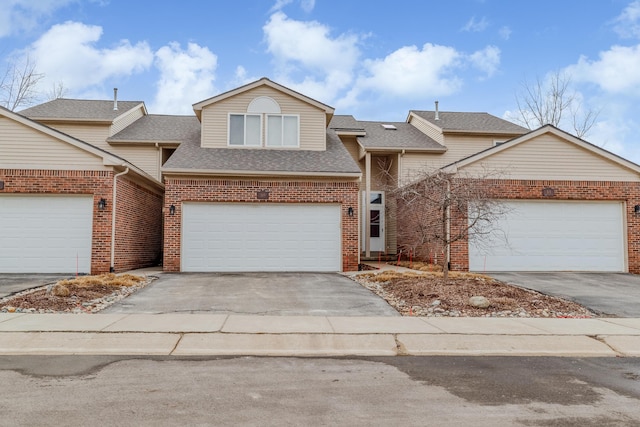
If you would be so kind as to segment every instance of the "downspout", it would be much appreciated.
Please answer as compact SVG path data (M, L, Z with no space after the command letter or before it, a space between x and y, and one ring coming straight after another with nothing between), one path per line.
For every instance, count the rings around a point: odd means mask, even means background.
M450 269L451 265L451 243L450 241L451 235L451 184L449 178L446 181L446 192L447 204L445 212L445 238L447 243L446 248L445 259L447 274Z
M130 168L128 166L124 171L115 175L113 179L113 188L112 211L112 218L111 241L111 247L110 268L110 272L115 272L114 263L115 265L115 243L116 221L117 193L117 178L128 173Z
M371 212L370 196L371 192L371 153L366 151L365 158L365 219L365 257L370 259L371 253L371 238L370 234Z

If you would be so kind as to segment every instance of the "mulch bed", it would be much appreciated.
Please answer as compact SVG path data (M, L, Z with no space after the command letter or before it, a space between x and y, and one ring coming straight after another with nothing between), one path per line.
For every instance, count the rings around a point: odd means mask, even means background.
M406 273L384 272L377 274L365 274L355 277L355 280L385 299L403 315L443 317L573 317L580 318L597 316L596 314L577 303L504 283L487 276L465 273L452 273L446 282L439 273ZM469 298L473 296L483 296L489 300L490 306L486 308L479 308L469 305Z

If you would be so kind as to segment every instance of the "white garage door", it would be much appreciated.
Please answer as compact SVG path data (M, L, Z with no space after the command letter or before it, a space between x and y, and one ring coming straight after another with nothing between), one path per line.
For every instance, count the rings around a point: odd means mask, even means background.
M340 271L341 262L340 206L336 205L302 204L234 204L212 203L184 203L183 210L181 271Z
M469 248L469 266L471 271L607 271L618 272L625 271L625 239L623 215L623 204L619 202L581 202L513 201L505 204L510 213L500 219L490 237L479 245L471 242Z
M89 273L91 259L93 197L43 196L19 196L1 195L0 200L0 272L7 273Z

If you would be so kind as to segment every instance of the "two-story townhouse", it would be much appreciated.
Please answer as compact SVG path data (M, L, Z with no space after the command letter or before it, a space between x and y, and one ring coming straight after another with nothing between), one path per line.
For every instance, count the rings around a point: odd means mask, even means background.
M165 271L345 271L357 269L361 260L399 254L402 218L387 190L416 180L425 172L443 168L454 173L472 174L491 169L503 171L492 183L493 196L509 205L509 214L497 225L510 239L482 252L465 242L453 244L451 258L453 270L529 270L640 271L640 257L637 246L640 226L640 166L548 125L533 132L489 114L437 111L410 111L405 122L370 122L335 114L333 108L265 78L194 104L194 116L149 115L143 102L116 101L55 100L15 113L0 109L0 252L0 272L15 271L72 272L73 259L81 272L119 271L153 264L162 251Z

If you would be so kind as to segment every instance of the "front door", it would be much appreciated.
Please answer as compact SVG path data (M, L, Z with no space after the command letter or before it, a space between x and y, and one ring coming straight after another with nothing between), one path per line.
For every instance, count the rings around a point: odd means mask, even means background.
M384 207L384 192L370 192L370 235L370 250L374 252L385 252L384 225L385 208ZM366 244L365 240L366 236L366 192L363 192L363 207L362 211L364 215L362 219L362 251L366 250Z

